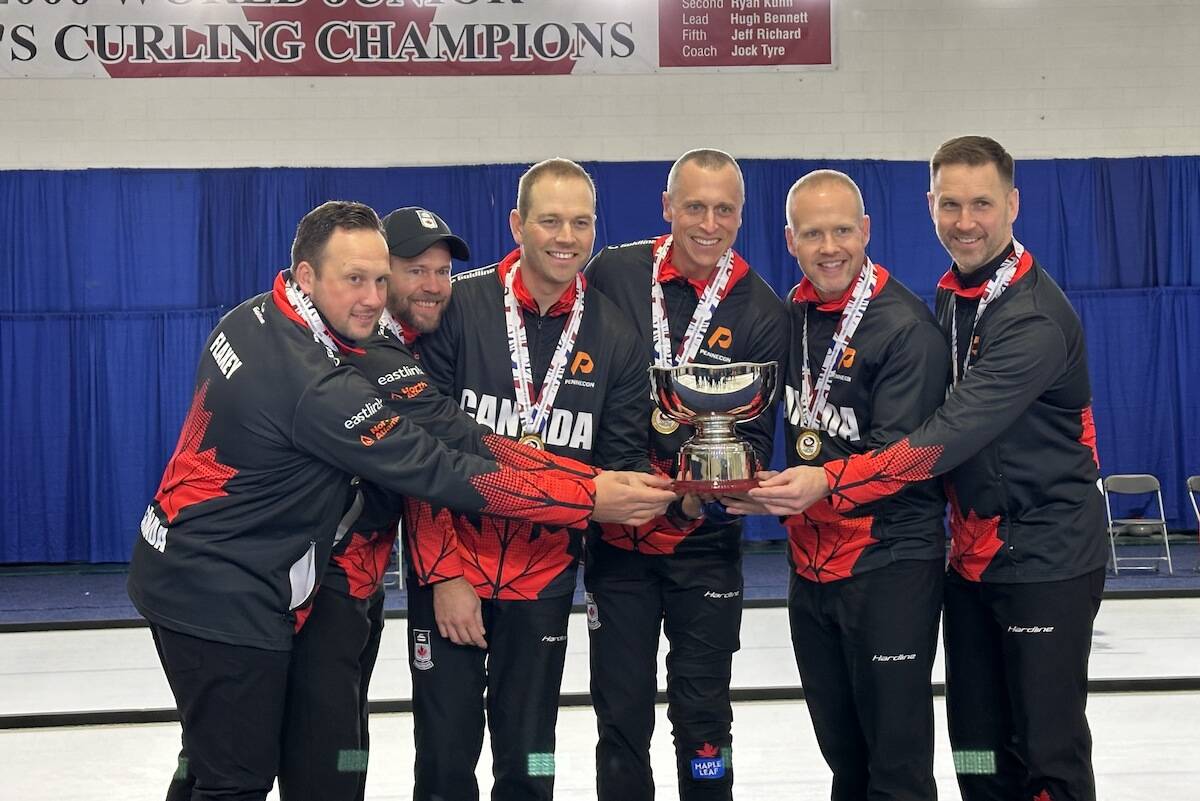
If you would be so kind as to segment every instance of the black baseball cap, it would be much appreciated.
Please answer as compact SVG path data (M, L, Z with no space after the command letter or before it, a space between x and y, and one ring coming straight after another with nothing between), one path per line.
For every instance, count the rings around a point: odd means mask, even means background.
M413 258L438 242L446 242L453 258L465 261L470 259L469 248L465 241L452 233L448 226L438 215L423 208L411 206L397 209L386 215L382 221L390 254L404 258Z

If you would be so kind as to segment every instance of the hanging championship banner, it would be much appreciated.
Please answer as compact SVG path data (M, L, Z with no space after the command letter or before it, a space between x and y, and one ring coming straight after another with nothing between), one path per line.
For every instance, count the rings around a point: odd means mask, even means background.
M831 0L547 0L0 0L0 77L174 77L555 75L560 74L631 74L693 70L788 69L832 65Z

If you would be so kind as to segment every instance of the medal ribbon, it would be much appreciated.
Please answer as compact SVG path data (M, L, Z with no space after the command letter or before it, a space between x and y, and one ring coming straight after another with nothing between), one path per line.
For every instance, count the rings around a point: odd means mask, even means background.
M536 403L532 400L533 380L526 334L519 303L513 290L514 283L520 264L518 259L507 273L504 284L504 310L517 409L521 420L523 434L536 435L544 439L544 432L553 408L553 404L563 379L568 359L574 348L581 324L584 307L584 289L582 275L576 275L574 303L549 365Z
M673 244L673 236L668 235L655 251L651 279L652 313L655 365L666 368L690 363L694 358L716 309L724 297L733 269L733 249L728 249L718 262L713 280L707 285L698 302L678 351L671 362L670 330L664 294L659 279L661 268Z
M405 343L405 338L404 333L401 327L392 316L389 311L385 308L380 317L379 330L382 335L387 330L398 342Z
M986 286L978 304L971 330L972 335L987 306L998 298L1007 288L1013 279L1025 250L1024 246L1014 238L1012 254L1003 262ZM957 384L969 369L971 357L970 347L968 348L962 368L962 375L959 374L957 318L956 312L957 295L953 295L951 303L951 332L953 383Z
M842 359L856 330L864 316L878 281L877 272L869 257L861 269L851 297L844 308L814 387L812 381L809 364L808 341L808 303L804 304L802 350L803 355L801 403L802 407L801 428L819 431L818 420L827 403L834 371Z
M325 346L329 357L336 363L341 363L338 354L340 350L312 302L310 297L302 291L289 272L284 283L286 296L292 308L309 327L315 341Z

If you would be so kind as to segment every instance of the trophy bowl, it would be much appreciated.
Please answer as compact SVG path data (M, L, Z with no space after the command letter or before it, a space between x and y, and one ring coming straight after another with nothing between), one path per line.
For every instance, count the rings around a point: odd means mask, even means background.
M770 407L775 398L778 382L778 362L763 363L742 362L725 365L688 364L670 368L651 366L650 374L654 397L661 414L677 422L694 426L697 432L680 449L674 489L681 492L725 493L746 491L759 483L754 477L759 468L753 447L737 435L735 423L753 420Z

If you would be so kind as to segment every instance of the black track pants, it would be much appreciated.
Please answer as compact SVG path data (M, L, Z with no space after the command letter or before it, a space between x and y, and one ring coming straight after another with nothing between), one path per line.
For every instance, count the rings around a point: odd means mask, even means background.
M262 801L270 791L278 770L290 652L232 645L201 639L150 624L152 635L181 717L183 749L179 770L168 792L168 798L201 801Z
M1032 799L1055 801L1095 801L1090 732L1086 717L1087 671L1094 618L1098 610L1104 583L1103 568L1066 581L1017 584L967 582L952 571L947 576L945 592L945 631L948 723L958 781L964 801L1006 801Z
M598 719L597 788L599 801L640 801L654 796L649 754L657 681L656 674L660 627L670 643L666 660L668 716L672 724L681 800L732 798L733 768L729 688L733 654L738 650L742 607L741 559L738 553L691 556L650 556L618 549L601 542L589 548L585 577L588 595L591 654L591 694Z
M485 720L491 738L494 780L491 796L496 801L549 801L553 796L555 731L572 596L533 600L483 600L482 611L488 649L456 645L440 636L434 615L433 589L412 584L409 591L408 648L413 687L414 736L416 749L414 801L473 801L480 796L475 770L482 747Z
M942 559L930 561L900 561L854 577L823 584L792 575L788 602L791 636L808 709L821 751L833 773L832 801L932 801L937 795L933 774L934 735L931 672L936 650L944 570Z
M383 625L383 592L366 601L323 587L314 601L312 611L294 639L286 705L279 783L281 801L361 801L364 795L369 748L367 695L370 678L377 657Z

